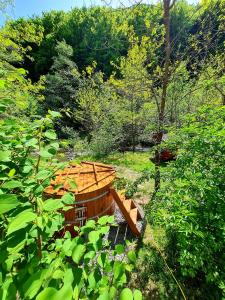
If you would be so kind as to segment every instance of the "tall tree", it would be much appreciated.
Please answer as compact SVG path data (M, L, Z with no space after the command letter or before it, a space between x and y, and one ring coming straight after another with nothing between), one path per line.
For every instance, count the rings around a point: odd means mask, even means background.
M161 94L158 105L158 122L157 143L159 144L156 151L155 174L155 192L159 191L160 185L160 146L162 139L162 137L164 126L165 111L167 99L167 93L171 74L170 69L171 50L170 31L170 12L176 1L177 0L163 0L163 12L164 36L164 44L165 60L162 72L162 89Z
M57 126L61 135L67 137L66 135L67 127L71 128L75 128L77 124L74 117L77 107L77 104L75 96L81 80L76 64L72 61L73 51L72 47L68 45L65 41L61 41L63 42L58 42L56 48L57 56L54 57L54 61L50 73L46 77L46 86L45 95L44 110L53 109L60 112L63 116L62 120Z

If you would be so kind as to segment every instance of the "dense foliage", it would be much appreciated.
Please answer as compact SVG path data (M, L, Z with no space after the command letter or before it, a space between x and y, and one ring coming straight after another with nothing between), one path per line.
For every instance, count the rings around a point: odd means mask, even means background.
M64 232L63 237L58 236L59 232L64 229L64 218L61 212L70 209L75 200L72 194L66 194L60 199L43 199L43 191L49 184L56 170L62 168L64 164L60 165L54 157L59 145L56 140L56 135L52 128L53 118L59 117L59 113L50 111L46 118L42 118L30 124L15 123L13 119L6 118L1 122L0 149L0 225L1 237L0 244L1 256L0 260L1 268L1 273L0 295L1 299L61 299L65 297L69 299L114 299L127 281L126 273L131 271L136 260L136 254L131 250L126 254L124 245L116 245L115 250L111 249L108 240L103 238L108 232L113 222L113 217L106 216L99 219L97 223L92 220L88 221L85 226L73 229L79 233L74 239L69 232ZM122 298L132 294L131 290L126 289L121 292ZM136 290L133 294L137 299L141 299L140 291ZM117 254L123 254L123 259L117 260Z
M151 208L154 212L150 215L155 225L159 225L165 228L168 241L171 245L171 257L175 258L177 272L180 272L186 279L193 278L198 284L200 289L203 285L206 290L210 290L210 297L208 294L208 299L221 299L225 294L224 285L225 281L224 272L224 232L225 210L225 187L224 183L225 175L225 159L224 154L225 148L225 107L215 109L208 107L201 110L198 114L190 116L187 120L187 125L176 133L177 138L174 141L178 148L177 160L170 165L165 175L165 187L162 188Z
M157 127L157 116L162 89L165 57L164 53L165 47L164 43L163 10L159 4L149 6L144 4L128 9L116 9L101 7L74 9L67 13L53 11L27 20L23 19L8 23L6 27L7 35L21 47L27 49L27 55L22 64L29 72L29 77L35 82L46 75L45 90L46 100L39 105L43 114L49 108L59 111L63 117L61 123L55 125L60 136L66 138L87 137L92 152L104 155L112 151L129 147L133 148L139 143L149 143L151 134ZM224 16L225 3L221 0L202 3L198 6L192 6L183 1L178 1L171 12L171 56L170 79L168 83L167 102L165 116L165 124L180 126L182 122L182 116L197 109L203 104L224 102ZM40 37L38 43L30 38L25 38L21 32L31 31L31 27L34 34ZM106 133L112 131L111 137Z

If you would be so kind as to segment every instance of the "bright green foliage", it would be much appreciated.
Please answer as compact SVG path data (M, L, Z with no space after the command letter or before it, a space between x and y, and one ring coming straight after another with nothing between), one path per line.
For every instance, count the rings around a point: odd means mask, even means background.
M134 268L134 255L130 251L126 257L124 246L117 246L115 250L110 249L110 243L104 238L113 223L113 217L104 216L96 223L92 220L88 221L84 227L75 229L78 237L72 238L69 232L65 233L64 237L58 238L55 234L64 228L64 217L58 210L67 210L75 200L73 194L66 194L60 199L43 199L43 191L49 184L56 170L63 168L65 164L58 164L54 157L59 147L56 134L53 130L54 117L59 117L59 113L49 111L48 115L29 124L21 124L11 119L1 120L0 148L0 230L1 234L0 245L1 256L0 261L0 298L4 300L20 298L25 299L62 299L115 299L127 281L127 273ZM117 260L115 255L124 253L122 262Z
M146 45L148 40L143 39L140 45L136 44L130 49L126 58L122 57L120 61L120 66L117 68L121 75L121 79L116 79L115 74L110 78L109 82L113 87L114 90L117 95L117 100L120 104L120 109L116 117L120 119L122 135L121 144L125 146L130 146L131 144L134 149L139 140L138 138L147 127L151 121L151 117L155 112L155 105L151 103L151 96L150 87L152 83L150 80L145 64L147 60L147 56ZM148 109L149 116L144 113ZM152 108L152 114L150 113Z
M38 44L42 37L42 27L35 27L33 23L25 22L21 20L20 25L16 30L8 23L4 28L0 29L0 43L1 45L0 52L0 112L4 112L1 110L1 105L8 103L13 105L8 107L10 109L4 111L7 114L9 110L10 115L14 115L18 114L22 111L26 114L30 114L35 113L37 101L42 99L40 92L42 89L41 81L33 85L31 81L26 79L27 71L21 67L15 69L14 64L21 65L31 48L30 46L23 46L22 43L29 43Z
M166 231L170 246L170 250L176 258L178 271L186 278L195 278L195 282L199 280L199 286L205 288L203 284L211 286L210 299L221 298L225 291L224 286L225 279L224 274L224 231L225 209L225 188L224 183L225 177L225 160L224 156L225 146L225 107L214 108L206 107L197 114L189 117L185 127L176 133L175 145L178 147L178 153L177 160L171 164L165 176L165 182L166 186L162 188L151 208L152 213L151 216L155 224L163 226Z

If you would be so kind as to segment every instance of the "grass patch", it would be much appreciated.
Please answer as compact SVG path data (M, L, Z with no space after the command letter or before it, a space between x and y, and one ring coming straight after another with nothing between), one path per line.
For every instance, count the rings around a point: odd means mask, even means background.
M126 167L132 170L137 172L141 172L147 169L152 169L154 168L154 164L149 160L150 155L151 156L150 152L133 152L129 151L124 153L118 152L113 153L105 157L99 158L98 157L97 161L107 164L109 164L117 166L121 166ZM86 160L95 161L96 159L95 157L91 156L82 156L78 158L74 160L74 161L78 163L82 161L82 160Z

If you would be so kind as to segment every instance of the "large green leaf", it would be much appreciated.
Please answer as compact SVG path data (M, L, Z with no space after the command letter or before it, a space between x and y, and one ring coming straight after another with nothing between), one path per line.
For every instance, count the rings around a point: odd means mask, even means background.
M38 146L38 139L34 138L32 138L28 140L25 142L25 145L28 147L34 147Z
M36 179L39 180L45 179L49 177L50 175L51 177L52 172L48 170L43 170L39 171L36 175Z
M53 157L54 154L50 152L50 149L46 148L48 149L42 149L39 154L40 154L41 157L45 158L49 158Z
M51 140L55 140L57 137L56 133L52 130L49 130L44 133L45 137L46 137Z
M10 161L11 151L7 150L4 151L0 150L0 161L4 161L5 162Z
M78 244L80 245L75 246L74 250L73 248L72 257L73 261L78 264L80 261L86 250L86 246L82 244Z
M63 299L68 300L72 299L73 294L73 290L71 285L65 284L67 285L65 285L58 291L57 292L52 298L48 298L48 300L65 300Z
M3 188L8 189L12 189L16 188L21 187L23 186L21 182L19 181L13 180L9 180L11 181L5 182L2 186Z
M16 195L8 194L4 194L0 195L0 215L9 211L12 209L16 208L20 203L17 198Z
M36 300L53 300L55 295L57 294L57 290L56 289L51 287L49 287L45 288L41 293L40 292L36 298Z
M134 300L142 300L143 299L142 294L140 290L136 289L133 294Z
M95 243L99 240L100 236L99 232L97 231L91 231L90 233L89 231L88 238L91 243Z
M129 251L127 255L130 261L134 263L136 262L137 256L136 258L136 253L132 250L130 251Z
M101 294L97 299L98 300L110 300L110 296L108 290L106 290L102 293Z
M54 211L59 209L63 207L64 205L62 203L61 199L49 199L45 201L44 202L43 209L46 211Z
M119 300L133 300L133 296L132 291L128 288L124 288L126 289L123 289L120 295Z
M7 235L11 234L11 233L16 231L27 226L30 223L35 220L36 216L36 214L31 211L33 210L29 209L26 209L26 210L22 212L15 216L9 224L8 228Z
M16 232L10 236L7 240L7 250L9 254L13 254L17 253L22 250L24 246L27 241L26 236L26 230L24 229L19 230L21 231Z
M74 194L70 193L66 193L61 199L63 203L68 204L74 204L75 200L75 198Z
M34 298L40 289L44 279L44 275L46 274L46 270L41 270L37 272L30 276L28 280L24 283L23 288L25 298L29 298L30 299Z
M125 250L124 245L120 244L119 244L115 246L115 251L118 253L116 254L120 254L124 253Z

